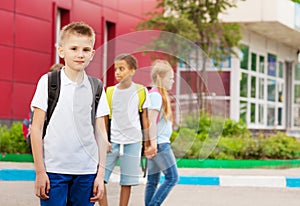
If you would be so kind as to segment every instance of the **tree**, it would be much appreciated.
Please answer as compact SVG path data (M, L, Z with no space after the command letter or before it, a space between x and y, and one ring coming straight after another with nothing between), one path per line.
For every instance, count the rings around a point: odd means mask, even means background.
M299 3L300 5L300 0L291 0L292 2Z
M219 19L220 15L228 9L236 6L236 0L158 0L156 11L148 13L149 18L138 25L138 29L157 29L174 33L182 36L190 40L200 47L208 55L199 55L199 50L193 51L196 58L196 71L200 73L202 80L198 78L196 84L198 97L201 109L204 109L204 99L201 93L206 92L206 87L205 87L207 79L206 68L208 57L213 59L216 67L229 56L236 53L232 48L237 47L238 43L241 39L240 29L238 23L224 23ZM159 42L157 46L168 46L173 44Z

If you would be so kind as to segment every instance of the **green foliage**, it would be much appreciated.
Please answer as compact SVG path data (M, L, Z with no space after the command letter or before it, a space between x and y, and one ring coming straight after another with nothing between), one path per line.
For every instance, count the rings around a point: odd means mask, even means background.
M262 146L262 156L266 158L283 159L288 159L299 158L300 146L300 142L298 141L294 138L290 137L283 133L277 133L277 135L273 135L267 138L262 138L260 139L260 143Z
M293 2L300 4L300 0L290 0Z
M223 136L239 136L241 135L246 136L250 136L250 132L247 127L246 122L245 124L242 120L238 121L238 122L231 119L226 119L224 122Z
M0 125L0 152L3 153L29 153L30 151L29 147L24 139L24 137L22 131L22 125L19 121L18 123L12 123L14 124L10 127L12 128L7 128L7 126L4 126Z
M215 117L203 112L201 112L199 116L197 116L193 114L186 116L185 121L185 127L192 129L198 133L199 134L209 134L209 136L214 136L222 134L224 136L238 136L242 135L244 136L248 136L250 135L250 131L248 130L247 126L242 120L238 121L238 122L231 119L226 119L222 117Z
M185 118L186 122L185 126L180 128L179 132L174 132L172 146L177 157L198 158L203 147L206 144L215 146L207 157L213 159L290 159L300 159L300 141L294 137L290 137L283 133L279 133L269 136L265 134L260 134L259 137L252 137L247 125L242 121L237 122L230 119L224 119L216 117L212 117L207 114L201 114L198 120L194 115L190 115ZM220 124L224 127L222 133L218 133ZM217 137L221 134L223 135L219 138ZM215 140L217 143L213 144ZM219 126L213 126L214 124Z
M194 155L192 151L194 148L192 150L193 144L197 137L195 132L194 131L194 130L187 128L183 128L179 130L177 137L173 140L172 145L173 150L177 157L189 157Z

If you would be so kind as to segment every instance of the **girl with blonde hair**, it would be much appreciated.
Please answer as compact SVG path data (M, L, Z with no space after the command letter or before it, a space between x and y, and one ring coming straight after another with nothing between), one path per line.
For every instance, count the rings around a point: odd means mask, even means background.
M176 184L178 180L178 173L176 164L176 160L170 145L170 139L172 132L172 113L170 99L168 95L168 91L171 90L174 82L174 73L170 64L164 60L156 60L153 64L151 70L151 77L153 85L149 95L151 101L151 105L149 108L149 113L150 127L149 129L150 145L146 147L145 154L148 159L148 172L145 196L145 206L157 206L162 204L171 190ZM165 178L162 184L158 187L160 179L161 173L164 173Z

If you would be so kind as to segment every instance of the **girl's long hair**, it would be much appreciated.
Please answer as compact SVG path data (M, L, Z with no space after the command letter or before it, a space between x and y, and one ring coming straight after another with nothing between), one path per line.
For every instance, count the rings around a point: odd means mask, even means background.
M172 111L171 107L170 100L168 93L165 89L162 81L164 77L165 77L167 73L173 70L171 66L168 61L162 60L155 60L152 66L151 71L152 84L158 88L162 97L162 109L163 113L162 113L165 120L169 120L171 121L173 120Z

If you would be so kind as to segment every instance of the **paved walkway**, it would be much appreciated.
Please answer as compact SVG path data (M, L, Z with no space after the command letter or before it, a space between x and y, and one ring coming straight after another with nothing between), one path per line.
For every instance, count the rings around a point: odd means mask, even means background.
M181 205L187 206L202 205L225 206L229 205L234 206L248 206L252 205L263 206L284 205L288 202L290 206L298 206L300 199L300 168L294 168L292 169L179 169L180 178L182 182L176 186L167 199L165 204L166 206ZM0 162L0 205L9 206L16 206L20 205L33 206L39 205L39 201L34 194L34 168L32 163L22 163ZM108 198L111 206L118 205L119 193L120 188L117 182L117 176L108 185ZM145 186L146 185L142 184L132 188L132 192L130 206L142 206ZM5 176L12 176L27 179L27 181L5 181ZM294 179L294 187L287 187L286 178ZM219 184L211 184L216 182Z
M180 179L179 184L190 185L200 185L223 186L234 186L267 187L293 187L300 188L300 168L282 169L209 169L211 168L203 169L188 169L180 168L179 171ZM35 177L34 168L33 163L22 163L4 162L0 162L0 180L6 180L33 181ZM111 181L114 182L119 182L118 175L113 175ZM141 178L141 183L145 183L145 178Z

